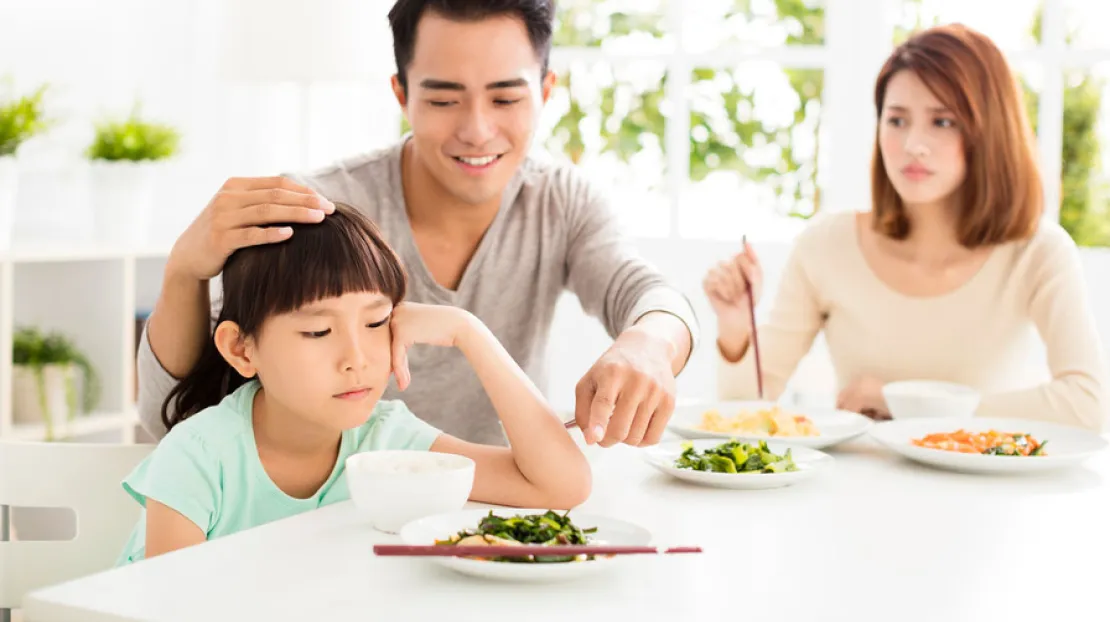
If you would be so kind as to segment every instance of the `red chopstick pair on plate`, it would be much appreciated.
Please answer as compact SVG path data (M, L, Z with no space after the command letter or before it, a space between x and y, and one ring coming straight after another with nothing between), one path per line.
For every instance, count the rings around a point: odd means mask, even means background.
M435 557L512 557L543 556L552 557L573 556L582 554L607 556L641 554L678 554L701 553L701 547L673 547L664 549L650 546L569 545L557 546L538 545L504 546L495 547L487 546L402 545L381 544L373 547L374 555L383 556Z

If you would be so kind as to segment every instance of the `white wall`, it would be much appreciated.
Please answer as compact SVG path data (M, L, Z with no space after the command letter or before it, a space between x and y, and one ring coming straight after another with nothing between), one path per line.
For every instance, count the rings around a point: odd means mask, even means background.
M83 239L92 220L87 201L87 165L82 154L92 138L94 122L127 114L138 100L147 119L173 124L184 132L180 154L161 174L151 235L155 242L171 242L228 176L263 174L321 165L385 142L399 128L399 112L389 89L388 72L367 81L321 83L308 88L310 140L303 157L300 142L300 89L292 83L248 83L227 79L221 62L222 44L220 37L227 0L0 0L0 100L10 91L23 95L43 84L49 84L45 105L54 127L21 147L17 240L27 243ZM365 35L379 43L383 69L392 68L392 56L379 28L368 24ZM378 6L383 20L389 0L359 0ZM291 46L304 45L290 32Z

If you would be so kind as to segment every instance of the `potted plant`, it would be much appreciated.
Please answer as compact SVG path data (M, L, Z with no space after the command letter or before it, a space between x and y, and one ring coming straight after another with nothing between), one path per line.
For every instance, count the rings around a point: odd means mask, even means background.
M91 200L98 239L106 243L136 246L144 243L154 195L154 181L157 167L178 152L180 134L172 126L141 120L137 105L129 117L123 120L105 121L96 126L95 137L86 154L91 164Z
M13 417L15 423L43 423L45 427L44 441L52 441L59 437L57 430L82 413L91 411L99 399L99 384L94 370L85 356L70 339L57 332L45 334L37 328L24 327L17 330L13 337L13 375L12 379Z
M43 110L43 98L47 87L43 86L33 93L7 102L0 102L0 250L5 250L10 247L17 192L18 170L16 155L19 148L26 140L46 129L49 125L45 118Z

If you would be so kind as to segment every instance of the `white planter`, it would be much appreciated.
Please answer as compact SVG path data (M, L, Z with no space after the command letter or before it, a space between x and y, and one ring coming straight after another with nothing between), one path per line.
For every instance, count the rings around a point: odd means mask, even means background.
M154 176L157 164L152 162L114 161L93 160L90 164L90 200L93 212L96 239L104 244L134 248L145 244L154 194Z
M15 205L17 196L18 168L15 156L1 156L0 161L0 251L5 251L10 248L15 214Z
M15 424L32 424L45 425L47 432L45 440L54 440L66 435L71 420L83 413L84 385L84 375L78 366L71 364L44 365L41 369L23 365L14 365L12 377L13 419Z

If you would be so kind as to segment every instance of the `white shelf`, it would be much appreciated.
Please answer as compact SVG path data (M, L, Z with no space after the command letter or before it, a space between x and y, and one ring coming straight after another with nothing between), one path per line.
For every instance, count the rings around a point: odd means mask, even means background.
M55 440L65 440L70 438L115 431L124 431L127 427L138 424L138 417L136 411L125 413L94 413L77 417L72 421L60 425L56 425L54 430ZM45 441L46 431L45 424L14 424L11 433L5 437L11 440L26 441Z
M18 245L0 253L0 261L11 262L16 264L58 262L71 262L141 258L162 258L168 256L169 248L158 246L145 247L136 249L116 248L99 244L76 243L72 244L61 244L57 242L45 243L47 244Z
M168 254L168 247L112 248L104 244L26 239L13 241L13 248L0 253L0 440L45 441L44 424L14 424L12 342L16 327L35 326L46 332L58 332L72 339L97 371L102 391L92 413L55 428L55 439L98 437L97 441L131 443L136 441L135 381L136 313L149 309L161 288L162 264Z

